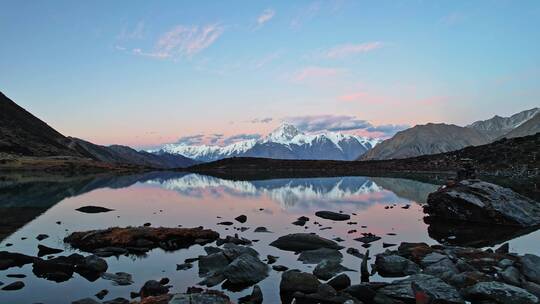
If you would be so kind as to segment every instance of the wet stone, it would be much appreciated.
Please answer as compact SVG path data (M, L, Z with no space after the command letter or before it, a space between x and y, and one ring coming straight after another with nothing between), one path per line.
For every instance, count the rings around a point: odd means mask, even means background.
M85 206L75 209L76 210L83 213L91 213L89 214L96 213L103 213L113 211L113 209L109 209L104 207L96 206Z

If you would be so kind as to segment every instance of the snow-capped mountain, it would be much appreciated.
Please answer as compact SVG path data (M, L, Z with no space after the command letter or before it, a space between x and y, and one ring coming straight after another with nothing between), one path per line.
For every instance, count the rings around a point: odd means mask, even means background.
M202 196L204 191L211 190L212 195L227 195L239 197L255 197L266 196L272 200L279 203L284 210L299 207L304 211L306 206L313 206L317 209L327 204L347 204L357 206L375 203L368 201L372 193L382 193L374 197L383 201L400 201L391 192L379 186L370 179L365 177L343 177L321 178L281 179L256 181L235 181L197 174L188 174L181 177L162 180L150 180L145 182L146 184L157 185L166 189L176 191L185 196ZM392 184L392 180L387 183Z
M338 160L353 160L375 146L381 140L334 132L328 132L316 134L307 134L302 132L292 125L288 124L283 124L264 138L257 140L252 139L238 142L226 146L208 145L166 144L160 150L149 151L152 152L163 151L169 153L182 155L189 158L204 162L233 157L258 157L282 159L315 159Z

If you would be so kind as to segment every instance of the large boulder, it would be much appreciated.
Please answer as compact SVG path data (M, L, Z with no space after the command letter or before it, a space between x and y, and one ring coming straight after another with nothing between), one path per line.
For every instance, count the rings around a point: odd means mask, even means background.
M225 276L229 283L234 284L238 284L242 285L249 284L254 284L259 282L268 276L269 266L261 261L256 257L252 255L248 254L243 254L230 263L223 271L223 275Z
M416 274L420 272L420 267L415 263L407 259L396 254L390 253L377 254L375 263L377 271L382 277L401 277L409 275Z
M540 225L540 204L509 189L501 187L497 185L482 181L476 180L464 180L452 186L448 186L430 194L429 194L424 211L431 216L451 220L458 220L472 222L523 227L528 227Z
M282 274L280 285L280 293L293 293L297 291L304 293L313 293L317 292L319 284L321 284L317 278L313 274L301 272L298 270L288 270Z
M279 237L279 238L270 244L270 245L278 248L282 250L299 252L307 250L313 250L321 248L342 249L343 247L339 245L334 241L323 238L315 234L305 233L295 233Z
M467 300L476 301L492 301L489 303L496 303L503 304L507 303L520 304L529 304L538 303L538 298L524 289L499 282L480 282L465 290L464 295Z
M537 256L532 254L526 254L522 257L520 257L521 269L521 271L526 278L531 281L535 283L540 284L540 257Z
M414 302L415 297L411 285L413 282L423 290L428 291L435 301L435 303L461 304L465 303L457 290L440 279L434 276L422 274L417 274L405 279L392 282L392 283L378 290L378 292L386 296L408 302Z

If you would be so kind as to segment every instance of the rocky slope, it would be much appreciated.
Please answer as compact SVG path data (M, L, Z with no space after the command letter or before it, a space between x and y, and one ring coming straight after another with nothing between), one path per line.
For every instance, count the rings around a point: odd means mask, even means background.
M19 106L0 92L0 167L16 169L24 169L24 164L38 168L83 168L88 169L92 167L105 169L118 164L125 165L159 168L175 168L191 166L197 162L183 156L162 152L152 154L144 151L137 151L129 147L116 145L106 147L94 144L80 139L64 136L41 120ZM95 162L105 163L110 165L99 164ZM64 166L62 162L69 165Z
M469 146L476 146L485 144L489 142L489 137L473 129L461 127L455 125L441 124L430 124L424 125L418 125L412 128L399 132L391 138L384 141L360 157L360 160L400 159L422 155L436 154L460 149Z
M540 132L540 113L538 113L530 119L522 124L503 136L502 137L510 138L521 137L535 134L539 132Z
M29 156L54 156L58 155L71 156L83 156L77 151L72 149L68 146L69 140L64 136L30 113L19 106L10 99L0 92L0 152L14 154Z
M508 133L517 128L528 121L540 112L540 108L535 108L523 111L515 114L509 117L502 117L497 115L490 119L481 121L475 122L465 127L474 129L483 133L492 139L500 138L504 136ZM521 136L531 135L535 133L521 133ZM536 124L538 127L538 119ZM519 137L518 135L513 137Z

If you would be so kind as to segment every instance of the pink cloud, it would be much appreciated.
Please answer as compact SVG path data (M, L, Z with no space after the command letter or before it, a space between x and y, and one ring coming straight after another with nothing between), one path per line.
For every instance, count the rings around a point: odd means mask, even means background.
M261 26L272 19L275 15L275 11L272 9L266 9L262 14L258 16L257 21L257 26L259 27Z
M149 52L146 52L140 49L133 49L134 54L147 56L160 59L176 57L190 57L202 51L210 46L223 34L224 30L221 26L214 24L210 25L201 26L184 26L180 25L173 28L169 31L161 35L156 44L153 51Z
M358 44L346 44L337 46L325 52L324 56L331 59L341 58L356 54L369 52L383 47L383 42L370 42Z
M301 82L314 79L329 78L334 77L340 74L344 70L333 68L328 68L322 67L313 66L307 67L302 69L298 71L291 77L292 81L297 82Z

